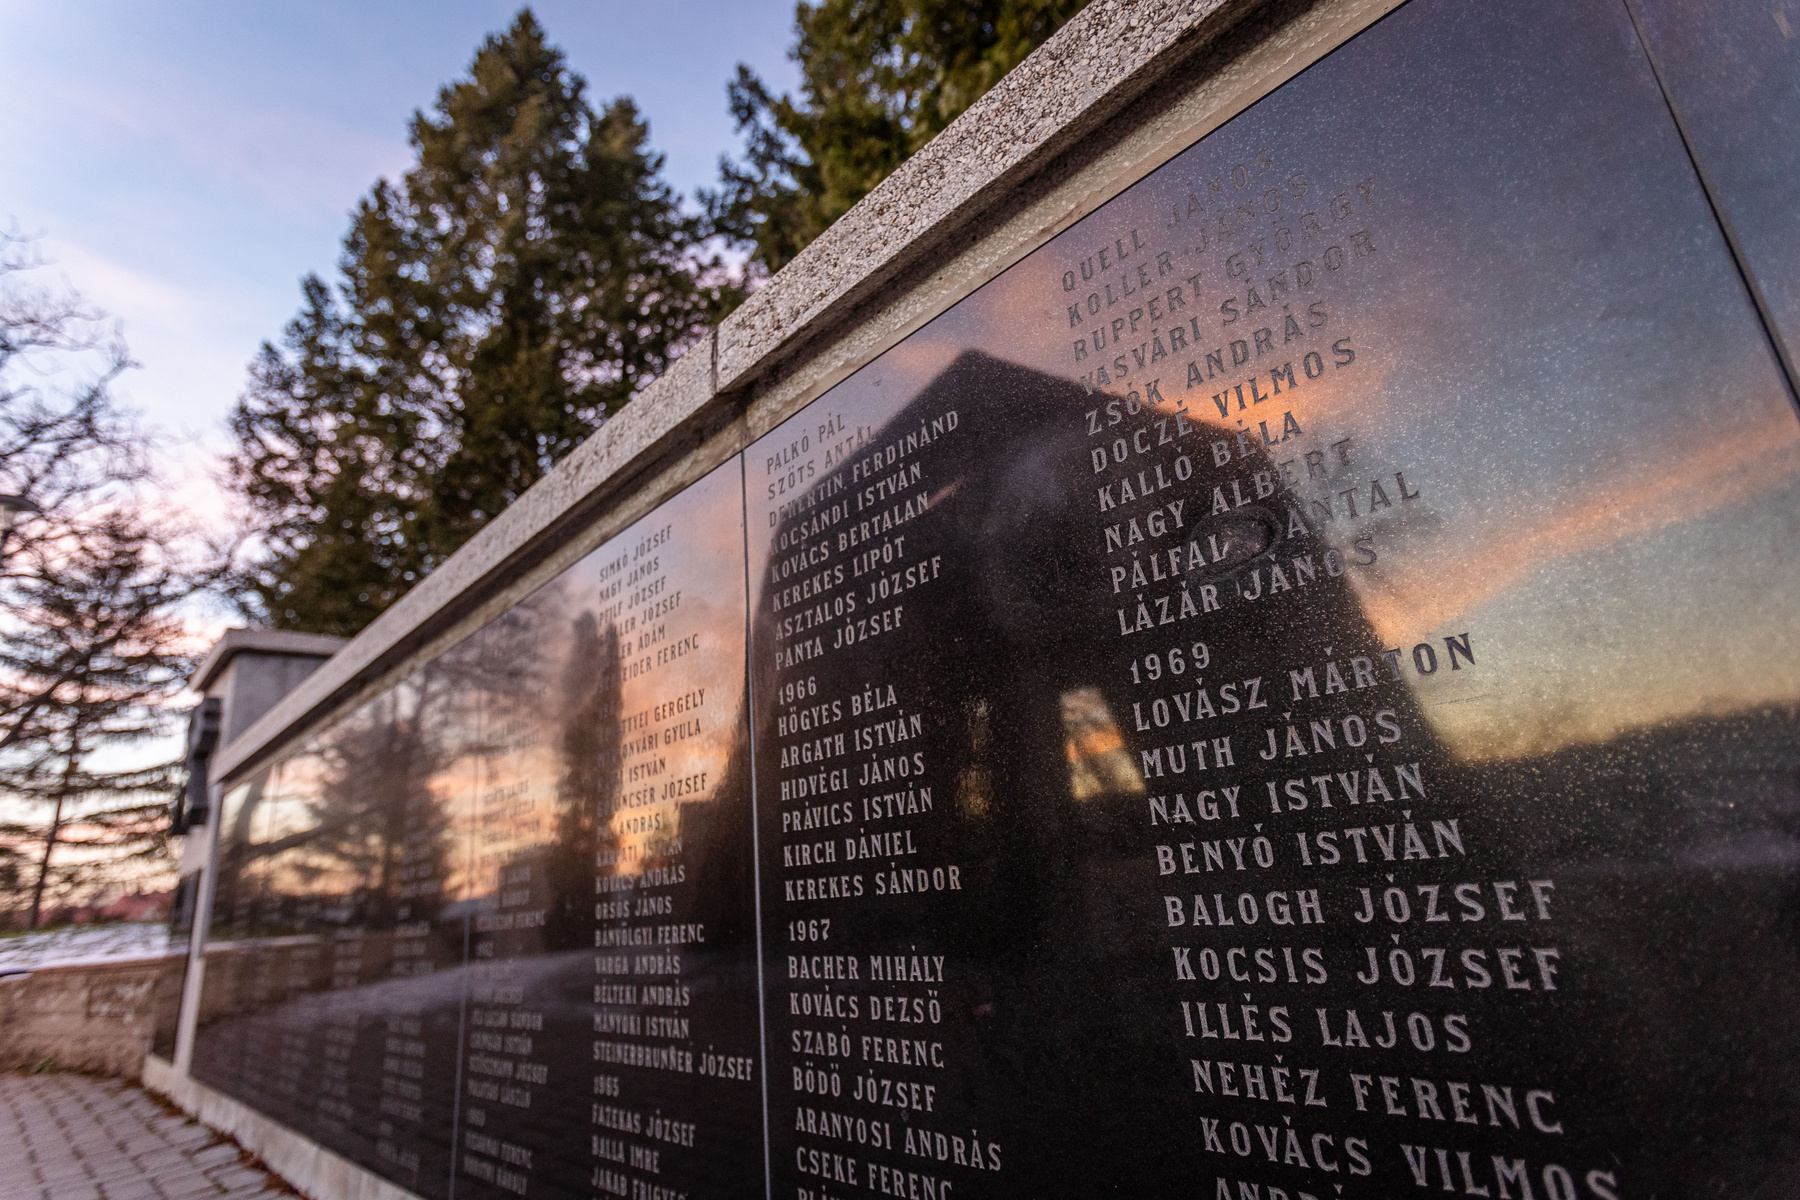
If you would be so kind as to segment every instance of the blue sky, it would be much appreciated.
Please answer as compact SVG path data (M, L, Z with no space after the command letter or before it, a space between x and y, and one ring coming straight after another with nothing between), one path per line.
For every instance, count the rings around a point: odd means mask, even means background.
M129 400L182 444L174 457L188 502L205 505L204 465L225 443L221 424L260 342L277 336L298 305L298 278L310 271L332 276L349 209L379 176L396 176L411 160L404 136L409 116L464 70L482 36L505 26L519 6L470 0L400 5L319 0L306 4L0 2L0 220L41 236L40 249L53 264L45 277L66 281L119 318L141 367L121 388ZM784 55L791 38L793 0L552 2L533 6L547 31L589 83L592 101L629 93L650 120L652 144L667 155L666 175L684 195L713 182L718 155L737 146L723 91L738 61L747 62L778 90L792 87L796 72Z

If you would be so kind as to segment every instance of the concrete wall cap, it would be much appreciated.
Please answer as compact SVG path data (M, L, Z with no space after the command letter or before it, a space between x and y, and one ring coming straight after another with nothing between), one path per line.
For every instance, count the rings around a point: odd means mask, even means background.
M203 692L224 669L232 658L241 653L254 653L292 657L328 658L347 643L347 639L325 635L241 627L227 629L198 665L191 681L192 689Z
M946 128L827 229L722 323L719 331L718 370L720 390L733 390L787 349L790 339L874 294L892 276L953 236L964 210L986 208L1005 194L1009 181L1023 177L1130 102L1161 76L1160 64L1203 26L1223 26L1214 16L1236 16L1252 7L1254 0L1098 0L1083 9Z

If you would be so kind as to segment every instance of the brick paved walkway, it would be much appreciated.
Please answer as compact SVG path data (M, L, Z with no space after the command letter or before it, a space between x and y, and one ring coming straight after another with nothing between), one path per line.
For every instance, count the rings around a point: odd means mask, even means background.
M15 1200L237 1200L291 1196L276 1177L249 1163L247 1154L206 1127L189 1121L133 1083L78 1075L76 1074L0 1075L0 1199Z

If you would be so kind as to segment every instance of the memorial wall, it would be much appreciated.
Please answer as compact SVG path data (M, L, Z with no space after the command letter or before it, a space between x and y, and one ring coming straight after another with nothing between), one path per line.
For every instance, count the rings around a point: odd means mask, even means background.
M989 282L472 635L234 787L226 803L193 1076L422 1197L1004 1197L1183 1194L1213 1198L1791 1196L1800 1184L1800 945L1798 941L1800 424L1765 313L1722 225L1633 20L1617 2L1412 0Z

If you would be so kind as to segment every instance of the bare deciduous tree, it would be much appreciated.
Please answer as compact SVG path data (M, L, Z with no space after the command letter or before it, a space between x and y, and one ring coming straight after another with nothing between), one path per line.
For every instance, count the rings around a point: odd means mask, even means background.
M12 532L0 564L0 800L6 802L0 832L13 897L29 891L30 924L38 924L46 900L95 890L163 853L164 811L178 763L145 763L148 742L170 728L170 706L192 667L182 611L221 577L221 554L180 518L156 510L147 435L114 398L111 385L132 364L118 330L76 297L33 286L25 276L36 264L29 242L0 233L0 490L27 496L42 510Z

